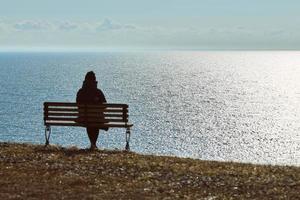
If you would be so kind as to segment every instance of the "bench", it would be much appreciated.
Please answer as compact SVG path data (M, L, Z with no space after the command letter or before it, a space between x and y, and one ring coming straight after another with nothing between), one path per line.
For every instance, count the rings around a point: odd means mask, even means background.
M76 103L54 102L44 102L44 118L46 146L49 145L49 141L51 133L51 126L72 126L85 127L106 128L125 128L126 130L125 134L126 144L125 149L128 150L130 149L129 145L130 135L130 128L134 125L129 123L128 122L128 105L124 104L113 104L109 103L93 105L92 104L82 105Z

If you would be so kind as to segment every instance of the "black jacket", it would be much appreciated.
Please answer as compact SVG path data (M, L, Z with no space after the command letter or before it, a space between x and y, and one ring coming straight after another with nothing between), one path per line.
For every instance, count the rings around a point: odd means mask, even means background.
M77 95L76 102L80 104L99 104L106 103L106 99L103 93L100 89L94 88L81 88L77 93Z
M82 88L77 92L76 103L81 104L101 104L106 103L106 99L102 91L96 87L88 87L85 83ZM100 128L107 131L109 129L107 128ZM80 121L80 119L76 120L79 121Z

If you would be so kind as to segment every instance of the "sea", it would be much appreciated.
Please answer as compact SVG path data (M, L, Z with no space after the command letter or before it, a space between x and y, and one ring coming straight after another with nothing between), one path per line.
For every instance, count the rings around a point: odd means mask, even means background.
M204 160L227 161L261 164L300 166L300 51L153 51L145 52L0 52L0 142L10 142L44 144L43 101L75 102L77 90L81 88L85 74L89 71L94 71L97 77L98 85L105 95L108 103L125 103L129 105L129 121L134 124L130 144L131 150L138 153L184 157ZM75 146L79 148L89 148L89 141L84 128L76 127L53 127L50 143L66 147ZM110 129L108 132L101 131L98 141L99 149L125 149L125 129Z

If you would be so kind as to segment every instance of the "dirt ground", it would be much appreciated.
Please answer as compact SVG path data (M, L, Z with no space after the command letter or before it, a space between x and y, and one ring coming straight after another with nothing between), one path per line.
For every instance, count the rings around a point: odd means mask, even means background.
M0 143L0 199L208 199L300 199L300 167L258 165L205 161L182 158L142 155L119 151L105 151L101 150L91 151L82 149L51 146L46 148L40 145Z

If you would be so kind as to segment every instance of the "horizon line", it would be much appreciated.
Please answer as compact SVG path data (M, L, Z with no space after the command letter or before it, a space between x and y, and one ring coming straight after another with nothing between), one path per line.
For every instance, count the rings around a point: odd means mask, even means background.
M96 47L0 47L0 52L4 53L5 52L38 52L46 52L44 53L51 52L136 52L159 51L300 51L300 48L266 48L153 48L149 47L145 48L135 47L102 47L104 48Z

